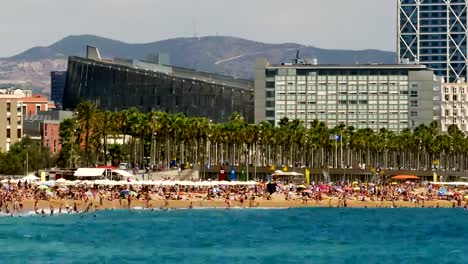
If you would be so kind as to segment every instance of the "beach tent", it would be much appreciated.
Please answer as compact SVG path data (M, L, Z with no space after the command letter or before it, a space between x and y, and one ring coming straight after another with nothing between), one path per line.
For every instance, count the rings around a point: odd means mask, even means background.
M125 178L134 177L136 176L124 170L120 170L116 169L116 170L111 171L114 172Z
M21 177L21 181L36 181L40 180L40 178L36 176L31 174L32 175L28 175L22 178Z
M74 176L77 177L103 177L106 170L105 168L79 168L75 171Z

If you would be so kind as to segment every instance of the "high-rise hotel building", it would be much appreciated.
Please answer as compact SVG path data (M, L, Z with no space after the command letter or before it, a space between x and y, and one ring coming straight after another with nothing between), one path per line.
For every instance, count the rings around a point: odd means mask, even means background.
M324 121L330 128L342 123L357 128L369 128L376 130L383 128L393 131L398 132L406 128L413 128L422 123L427 124L438 118L440 110L440 79L436 81L432 70L423 65L404 64L398 65L383 65L379 64L359 65L327 65L296 63L290 63L278 65L271 65L264 59L257 59L256 64L255 93L255 122L268 121L276 125L282 118L286 117L291 120L300 119L306 127L315 120Z
M398 25L397 50L400 61L409 61L424 64L433 69L435 74L442 77L448 82L454 82L459 79L463 80L467 80L468 74L467 66L468 58L468 52L467 39L468 35L467 24L467 8L468 4L467 0L398 0Z

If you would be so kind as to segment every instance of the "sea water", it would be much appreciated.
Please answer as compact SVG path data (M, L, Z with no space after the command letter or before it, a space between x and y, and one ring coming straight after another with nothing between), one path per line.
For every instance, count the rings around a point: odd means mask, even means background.
M468 212L461 209L362 209L305 208L301 209L218 209L151 211L136 210L104 211L74 215L0 217L0 263L468 263Z

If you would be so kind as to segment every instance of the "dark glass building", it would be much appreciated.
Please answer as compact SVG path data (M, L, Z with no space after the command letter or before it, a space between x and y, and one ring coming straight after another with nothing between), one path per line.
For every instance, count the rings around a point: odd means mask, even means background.
M51 74L51 99L55 104L57 109L60 110L62 107L62 102L65 85L66 79L66 71L52 71Z
M247 122L253 123L254 106L253 81L237 79L221 75L199 72L187 69L138 61L120 63L115 61L111 62L98 59L89 59L77 57L69 57L66 82L63 99L63 109L74 109L81 101L90 100L96 102L101 109L115 111L135 107L144 112L153 111L161 111L171 113L180 113L190 116L206 117L214 122L223 122L228 120L231 115L236 112L242 115Z
M467 24L467 0L453 0L449 1L443 0L398 0L398 38L397 42L399 59L424 64L433 69L436 75L443 77L450 82L460 79L467 79L468 73L466 65L468 61L467 39L468 35Z

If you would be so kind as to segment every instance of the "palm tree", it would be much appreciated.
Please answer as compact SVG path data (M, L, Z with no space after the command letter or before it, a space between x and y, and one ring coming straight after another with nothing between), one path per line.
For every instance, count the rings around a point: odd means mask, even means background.
M96 104L90 101L86 101L81 103L77 107L77 113L76 111L75 116L77 123L78 127L85 133L85 165L89 167L89 138L90 134L97 126L99 119L99 111Z
M96 144L100 145L102 141L103 143L102 142L103 149L103 160L105 165L107 165L107 157L108 135L112 133L113 133L114 128L113 119L113 114L109 111L105 111L103 112L99 112L98 114L98 118L95 130L93 133L93 136L95 140L95 144Z

